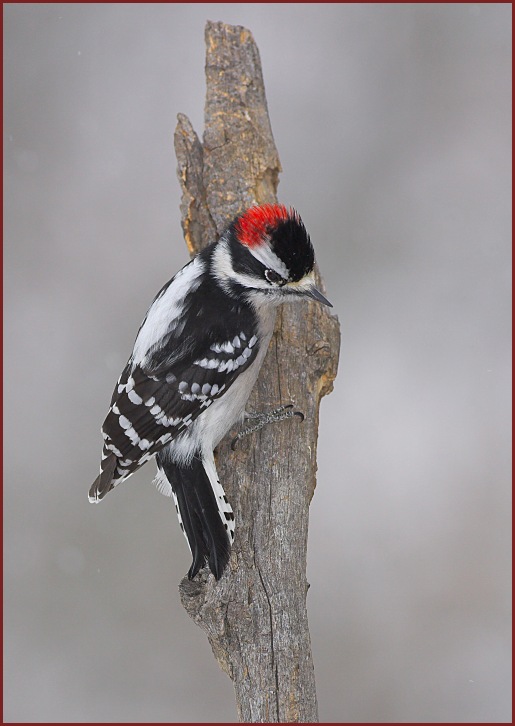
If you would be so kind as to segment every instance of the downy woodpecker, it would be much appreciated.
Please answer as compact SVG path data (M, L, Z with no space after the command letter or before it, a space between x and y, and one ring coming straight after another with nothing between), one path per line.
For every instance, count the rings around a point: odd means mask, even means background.
M155 482L160 492L174 499L181 526L189 545L193 559L188 575L191 580L207 562L216 579L220 578L228 561L234 533L234 516L216 472L213 450L235 423L243 418L245 406L258 375L273 332L277 306L284 302L308 298L331 305L314 285L314 251L308 234L297 211L280 205L254 206L234 219L218 241L205 248L178 272L157 294L138 332L132 353L115 387L109 412L102 427L104 441L100 473L90 489L89 501L97 502L154 456L158 469Z

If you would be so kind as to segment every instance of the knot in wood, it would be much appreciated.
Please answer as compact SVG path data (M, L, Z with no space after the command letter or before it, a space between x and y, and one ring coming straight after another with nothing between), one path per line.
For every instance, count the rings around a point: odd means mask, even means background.
M331 347L329 342L324 340L317 341L307 348L307 354L310 356L318 355L318 356L326 358L331 355Z

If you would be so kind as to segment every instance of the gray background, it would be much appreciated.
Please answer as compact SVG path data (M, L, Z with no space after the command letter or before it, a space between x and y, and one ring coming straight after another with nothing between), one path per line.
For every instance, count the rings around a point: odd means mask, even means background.
M311 508L308 604L322 720L342 722L505 722L510 720L510 473L511 5L462 4L291 4L5 4L5 720L41 722L235 721L232 684L216 665L204 636L182 610L176 586L191 562L171 504L150 486L155 467L148 465L97 508L85 497L99 465L101 423L116 379L130 351L138 326L155 292L188 259L179 224L179 192L172 138L177 112L186 112L201 133L205 84L203 33L206 18L244 25L252 30L261 52L272 125L284 169L279 189L281 201L297 206L314 240L320 266L342 326L341 362L335 392L322 403L318 485Z

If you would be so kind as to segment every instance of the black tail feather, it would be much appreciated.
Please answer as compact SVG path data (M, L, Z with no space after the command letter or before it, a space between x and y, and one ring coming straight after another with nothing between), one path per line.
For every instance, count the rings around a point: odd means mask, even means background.
M201 520L195 515L195 511L190 501L192 493L188 491L190 487L184 484L181 477L177 476L170 480L176 495L180 513L185 533L189 543L193 559L188 575L189 579L193 578L204 565L208 558L209 554L202 532ZM168 478L170 472L165 472Z
M183 525L190 547L193 559L188 575L191 580L207 562L217 581L222 575L230 557L230 544L228 535L220 517L215 496L202 462L200 458L194 458L189 466L179 466L167 460L159 453L156 458L159 466L164 472L176 496Z
M113 487L113 479L117 463L117 459L114 454L110 454L102 463L102 471L90 488L89 493L89 498L90 502L100 502Z

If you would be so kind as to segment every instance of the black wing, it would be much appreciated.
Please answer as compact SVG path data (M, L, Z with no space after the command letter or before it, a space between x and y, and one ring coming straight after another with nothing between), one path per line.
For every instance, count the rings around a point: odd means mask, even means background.
M248 328L229 340L224 328L212 331L204 346L197 345L190 339L175 340L173 335L159 353L136 365L130 358L114 390L109 412L102 427L104 442L101 473L90 489L90 500L99 501L111 489L133 473L143 464L184 431L216 400L228 389L239 375L253 363L259 347L258 338L251 332L253 326L239 326Z

